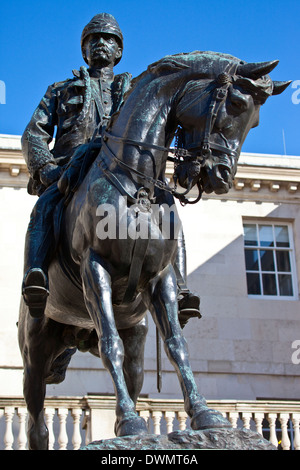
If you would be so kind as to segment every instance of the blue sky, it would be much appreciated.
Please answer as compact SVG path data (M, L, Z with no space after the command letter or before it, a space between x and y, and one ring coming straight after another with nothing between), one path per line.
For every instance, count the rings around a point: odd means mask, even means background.
M300 155L300 104L295 104L300 98L300 0L226 0L184 0L154 0L146 2L131 0L102 1L98 0L53 0L49 1L3 0L0 7L0 79L6 85L5 104L0 104L0 134L21 134L49 84L72 77L72 70L84 64L80 48L80 37L83 28L96 13L105 12L112 13L117 19L125 37L123 59L115 69L116 73L127 71L136 76L150 64L168 54L198 50L209 50L229 53L248 62L279 59L280 63L270 76L275 80L293 80L295 88L290 87L280 96L271 97L261 109L261 118L259 127L250 131L243 148L245 152Z

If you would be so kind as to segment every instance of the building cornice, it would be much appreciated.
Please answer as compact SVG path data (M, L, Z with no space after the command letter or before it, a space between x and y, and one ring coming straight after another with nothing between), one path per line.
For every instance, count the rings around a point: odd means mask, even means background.
M239 198L243 195L252 198L257 198L261 196L272 198L276 198L276 194L282 198L286 199L295 196L300 199L300 157L296 156L258 154L242 153L239 159L237 172L234 183L234 186L228 195L225 195L220 198ZM0 187L6 186L11 187L26 187L28 182L29 175L26 164L22 155L21 146L21 137L17 136L0 134ZM168 161L166 174L169 179L172 179L173 169L173 164ZM221 197L216 195L209 195L209 197Z
M300 157L293 156L279 155L247 154L242 154L238 165L238 169L234 184L235 189L239 191L247 189L253 192L268 188L270 192L276 193L283 189L287 191L291 194L296 194L300 186Z

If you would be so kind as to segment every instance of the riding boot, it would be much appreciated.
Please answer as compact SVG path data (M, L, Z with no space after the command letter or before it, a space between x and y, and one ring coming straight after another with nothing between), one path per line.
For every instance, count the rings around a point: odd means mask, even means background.
M198 295L194 293L190 292L186 285L186 255L184 235L182 230L178 239L178 243L176 259L174 265L175 272L177 277L178 295L177 294L179 317L179 321L182 329L185 326L190 318L195 317L201 318L200 307L200 299Z

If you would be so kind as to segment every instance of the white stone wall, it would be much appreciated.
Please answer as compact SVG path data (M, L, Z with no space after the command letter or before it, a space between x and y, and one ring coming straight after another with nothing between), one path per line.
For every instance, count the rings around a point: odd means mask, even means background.
M243 237L243 217L265 218L276 221L293 221L296 256L299 252L299 203L281 203L228 200L221 201L209 199L201 202L196 211L198 216L199 224L194 223L191 231L186 230L190 287L201 294L203 318L199 321L191 321L186 330L193 368L200 383L203 383L203 394L210 398L222 398L255 399L259 397L299 399L300 367L292 363L292 342L300 337L300 317L299 300L273 300L249 298L247 294ZM184 227L191 226L193 207L188 207L181 210Z
M28 195L25 188L0 187L0 209L1 219L0 242L0 395L18 395L22 393L22 376L21 372L22 362L19 350L17 338L17 328L18 314L21 291L21 287L23 266L22 264L24 245L24 239L30 214L34 199Z

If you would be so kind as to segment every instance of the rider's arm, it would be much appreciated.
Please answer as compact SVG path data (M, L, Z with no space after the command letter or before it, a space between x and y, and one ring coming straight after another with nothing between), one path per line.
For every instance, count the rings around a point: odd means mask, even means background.
M34 113L22 136L22 151L30 174L33 179L37 181L42 181L43 176L54 170L58 169L54 158L49 148L49 145L53 138L55 126L57 123L57 115L56 111L57 103L57 88L53 85L48 87L47 91Z

